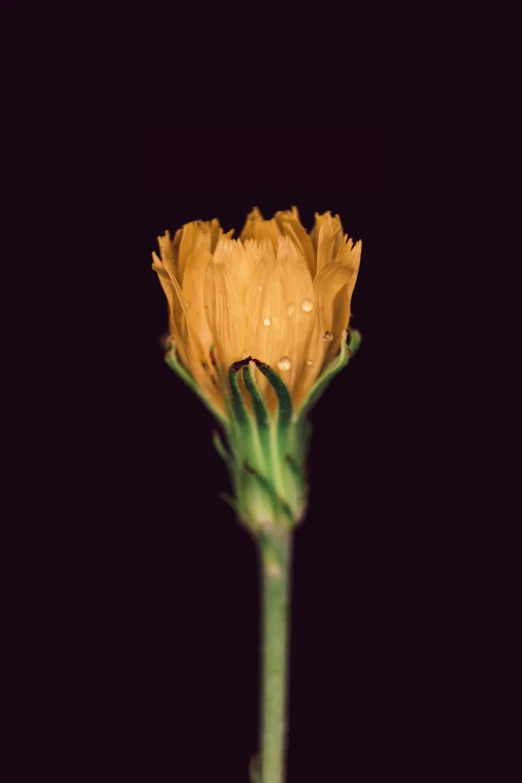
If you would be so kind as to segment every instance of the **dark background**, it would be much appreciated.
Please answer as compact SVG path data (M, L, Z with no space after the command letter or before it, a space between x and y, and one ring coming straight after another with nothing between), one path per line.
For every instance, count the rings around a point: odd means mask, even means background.
M288 783L308 781L462 780L468 768L466 758L479 756L485 771L489 748L477 748L467 713L480 714L484 692L475 686L480 673L468 641L482 606L479 586L466 574L484 532L476 521L471 539L464 487L473 486L473 475L462 463L471 403L458 375L464 357L478 339L478 325L463 314L493 243L508 254L518 206L514 172L514 18L508 5L468 9L437 6L317 9L317 18L296 19L258 9L224 26L215 18L180 15L170 23L119 30L110 43L126 39L134 114L115 135L114 154L123 152L126 174L115 186L101 179L116 254L91 281L105 293L86 310L92 334L100 338L100 355L81 354L82 413L71 407L71 437L85 445L84 453L67 455L78 491L69 482L66 500L71 522L59 540L71 593L56 576L60 632L65 640L55 661L71 678L63 712L72 717L62 761L69 779L246 782L249 757L257 750L259 649L258 569L255 546L218 494L230 490L226 469L210 443L214 422L198 400L165 365L158 339L167 327L166 299L150 266L157 235L191 220L219 218L224 229L239 229L254 204L267 216L296 204L305 227L312 228L314 211L339 213L348 234L363 241L361 268L354 294L352 326L363 333L361 351L332 384L311 415L314 431L309 462L311 494L308 516L296 534L293 578ZM104 80L94 47L87 63ZM125 69L113 55L117 86ZM107 298L112 332L101 319ZM100 135L110 125L100 107Z

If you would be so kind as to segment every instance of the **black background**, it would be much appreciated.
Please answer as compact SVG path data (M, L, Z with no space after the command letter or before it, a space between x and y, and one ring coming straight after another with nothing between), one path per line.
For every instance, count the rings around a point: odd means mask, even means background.
M498 236L507 251L516 208L512 153L507 151L513 139L512 18L508 5L469 10L433 7L316 9L317 18L287 17L258 8L220 26L217 15L176 18L119 32L110 45L125 37L135 114L115 135L114 154L123 152L125 175L107 189L110 234L117 255L90 281L104 293L86 312L100 351L81 364L84 395L81 412L71 407L71 437L85 446L70 456L65 504L71 524L59 533L59 552L66 552L56 584L59 634L66 640L56 652L44 611L41 632L69 685L61 713L72 716L67 731L46 753L71 779L247 782L248 759L257 749L259 656L258 568L255 545L218 494L230 490L225 467L211 445L212 416L164 363L158 339L167 327L167 304L150 262L157 235L191 220L219 218L223 227L239 232L250 209L257 204L265 217L296 204L305 227L312 228L314 211L340 213L346 232L363 242L361 268L354 294L352 326L364 336L359 354L334 381L311 415L314 431L309 462L311 491L309 514L296 533L293 574L288 783L307 781L449 780L465 778L465 755L477 753L466 712L481 709L477 666L466 642L479 611L479 587L465 575L482 532L477 524L473 543L468 536L466 503L458 492L473 479L460 463L467 400L456 375L461 350L477 339L475 323L456 334L486 247ZM458 277L472 266L468 292L463 300ZM126 80L114 54L115 85ZM88 64L104 81L95 51Z

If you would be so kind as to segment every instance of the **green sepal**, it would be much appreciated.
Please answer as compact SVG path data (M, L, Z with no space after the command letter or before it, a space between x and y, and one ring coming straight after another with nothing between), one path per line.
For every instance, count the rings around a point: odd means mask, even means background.
M350 359L354 357L358 350L362 341L362 337L361 333L357 330L350 330L349 332L348 349L350 353Z
M279 496L271 482L264 476L259 473L246 462L245 464L245 468L256 480L259 484L267 493L272 503L275 507L277 511L282 511L284 515L288 517L291 524L295 521L292 511L288 503Z
M252 400L257 431L265 459L268 463L270 450L270 416L264 399L259 390L251 369L250 361L243 369L243 380Z
M220 455L227 463L234 489L235 510L242 522L257 535L261 530L279 526L288 529L302 518L306 485L303 467L304 455L300 455L298 450L301 440L296 431L302 429L302 423L295 424L292 420L292 405L290 395L285 384L269 366L249 356L230 365L228 372L229 425L225 428L228 450L218 433L214 433L214 444ZM277 413L273 414L269 410L264 396L260 393L251 361L267 378L274 389L279 403ZM252 400L251 408L245 396L245 390ZM242 387L238 376L241 371L244 387Z
M193 377L183 366L178 358L175 345L173 343L170 350L165 356L165 360L167 364L199 397L214 416L226 427L227 421L223 414L215 407L203 393Z
M301 404L295 415L295 420L299 419L306 415L325 390L334 376L347 365L358 349L362 339L360 333L356 330L351 330L349 334L349 342L342 340L339 354L318 378L312 387L308 395Z
M268 429L269 425L269 414L264 400L252 375L250 361L248 363L243 369L243 378L247 389L252 399L257 427L261 429Z
M263 456L261 471L252 471L258 484L264 489L269 497L276 518L280 518L282 513L292 522L294 518L290 507L278 494L272 480L265 475L267 469L273 472L274 456L272 452L270 431L275 422L271 418L265 401L260 392L253 374L250 360L243 370L243 380L252 400L255 418L255 424L256 434L259 440ZM248 469L248 463L244 466Z
M296 477L300 481L305 481L306 477L304 468L299 466L298 464L290 454L286 454L285 457L286 461L290 467L290 468Z
M286 492L285 484L291 475L285 468L285 460L290 451L290 457L294 459L291 468L295 466L295 431L292 427L292 400L287 386L277 373L267 364L255 358L253 360L260 371L268 380L275 392L278 402L277 419L271 418L270 432L266 433L264 447L268 462L271 464L273 472L270 477L273 481L273 485L275 489L272 501L279 517L281 509L292 525L296 520L296 514L292 512L293 502L288 503L280 497ZM294 474L289 484L296 490L295 482L299 485L303 484L302 476ZM289 489L290 497L294 491Z
M220 455L227 465L230 465L233 461L233 455L228 452L222 440L221 434L218 430L214 430L212 436L212 441L215 448L219 455Z
M250 419L239 388L237 376L240 370L248 364L250 357L246 359L236 362L231 365L229 369L229 381L230 385L232 410L235 418L241 427L248 427L250 423Z
M292 400L288 388L284 382L279 376L269 365L254 358L253 360L258 368L265 376L273 387L278 399L279 406L278 409L278 423L279 427L285 427L289 426L292 418Z
M303 455L308 455L313 428L311 423L305 419L301 418L296 424L295 431L295 453L303 459Z

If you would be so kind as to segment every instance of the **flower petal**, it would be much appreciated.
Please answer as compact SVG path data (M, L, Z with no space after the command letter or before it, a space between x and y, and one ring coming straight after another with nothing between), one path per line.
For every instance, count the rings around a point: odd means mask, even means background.
M236 277L244 301L244 299L255 269L260 260L258 244L255 240L247 240L243 243L240 239L234 240L229 239L228 235L224 235L216 250L216 255L218 260L224 256L220 255L224 253L230 255L230 261L233 266L233 272Z
M334 335L340 334L349 327L351 311L351 300L358 274L360 262L362 246L361 241L357 242L353 248L351 239L346 246L346 252L344 252L342 264L353 271L348 283L337 294L333 302L332 317L332 326L331 330ZM332 341L331 348L335 353L337 346L336 341Z
M280 372L278 362L283 357L288 346L287 338L288 324L288 305L285 294L281 264L277 262L275 250L271 242L266 239L257 244L260 260L256 267L246 294L246 308L247 328L245 352L255 358L271 366L276 372ZM269 406L272 410L276 402L275 393L271 392L266 378L260 375L256 379L262 394L266 392Z
M179 251L179 247L181 240L183 229L178 229L175 234L173 239L171 239L170 234L167 230L164 235L157 238L160 251L161 258L164 265L171 275L181 282L178 265Z
M188 258L184 274L182 287L187 309L187 315L192 335L200 348L202 353L201 361L208 361L210 347L213 341L211 331L207 321L204 294L205 280L209 264L212 263L212 256L208 249L199 250L196 248Z
M211 232L210 223L201 221L193 221L183 226L179 250L178 260L179 282L182 283L185 270L188 260L192 253L197 250L201 251L206 250L210 252L211 240Z
M275 220L264 220L260 210L255 206L248 216L240 236L241 240L252 239L259 241L268 240L272 243L274 250L276 250L278 240L281 235L277 224Z
M315 379L338 351L340 343L343 338L342 331L333 332L333 328L338 329L338 325L334 325L334 301L341 290L349 285L354 274L354 269L335 261L323 267L314 281L315 300L317 305L317 310L313 333L311 338L309 351L311 363L303 372L298 384L295 395L298 402ZM330 340L324 339L330 332L332 336Z
M169 304L169 319L171 335L175 340L177 344L185 343L188 337L187 325L184 312L177 291L179 287L173 266L169 263L165 264L158 258L157 254L153 252L153 263L152 267L158 274L159 279ZM180 344L180 356L183 351Z
M210 252L214 253L217 246L219 240L223 234L223 230L221 227L218 219L214 219L209 223L210 239ZM232 236L234 232L234 229L231 230L224 235L226 236Z
M306 261L312 280L315 276L316 272L316 254L309 235L301 224L298 211L296 207L292 207L292 211L280 211L275 213L274 218L281 232L285 236L289 236L297 245Z
M315 213L315 225L310 233L310 237L317 256L317 261L316 274L318 274L325 265L338 259L338 255L342 245L343 237L341 220L337 214L332 218L330 210L322 215Z
M241 359L245 350L246 324L244 293L242 278L238 271L243 263L248 263L245 259L245 250L242 244L236 240L222 237L218 244L212 262L208 265L204 288L204 298L207 321L214 341L216 359L224 377L228 377L228 370L231 364Z
M286 345L282 355L288 356L291 361L291 368L284 373L284 379L291 393L308 360L309 347L315 321L315 297L313 280L303 254L291 238L288 236L280 239L278 249L278 263L282 279L286 310ZM304 310L301 306L304 301L311 303L312 307Z

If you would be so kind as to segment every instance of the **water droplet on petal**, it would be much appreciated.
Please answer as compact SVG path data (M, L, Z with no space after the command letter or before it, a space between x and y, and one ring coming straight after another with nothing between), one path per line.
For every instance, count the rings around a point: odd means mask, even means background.
M259 286L258 289L259 291L263 291L263 287L261 286Z
M294 315L295 311L295 306L292 304L291 303L288 307L288 316L290 316Z
M308 366L312 366L313 364L313 360L309 359L306 363Z
M328 342L332 340L333 339L333 335L331 332L327 331L326 331L323 336L323 341Z
M246 352L242 354L241 359L243 360L247 358L248 358L249 354Z
M263 324L266 326L270 326L271 322L271 321L270 317L265 317L263 321Z
M286 370L290 369L291 365L291 361L289 357L287 356L282 356L278 362L278 368L281 370Z
M310 312L313 308L313 303L312 301L308 299L304 299L301 304L301 309L305 312Z

